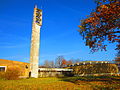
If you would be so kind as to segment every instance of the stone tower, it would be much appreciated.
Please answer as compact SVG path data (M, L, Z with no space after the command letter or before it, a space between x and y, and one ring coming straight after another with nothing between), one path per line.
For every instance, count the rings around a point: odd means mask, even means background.
M42 10L38 9L37 6L35 6L34 11L33 17L32 30L31 42L30 57L30 77L38 78L38 72L39 58L39 53L40 39L40 29L42 25Z

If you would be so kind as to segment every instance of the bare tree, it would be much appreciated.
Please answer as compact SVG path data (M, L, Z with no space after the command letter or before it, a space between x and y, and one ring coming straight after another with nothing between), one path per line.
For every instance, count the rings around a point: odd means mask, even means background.
M54 62L55 61L51 61L45 60L44 65L45 67L50 68L54 68L55 67Z
M70 59L71 62L72 60L72 64L73 63L76 64L74 63L79 63L80 61L79 57L78 59L72 59L74 58Z
M64 60L64 57L62 56L58 56L55 61L57 61L55 63L55 67L57 67L61 68L62 66L62 60Z
M45 59L44 66L48 68L49 66L49 62L50 61L46 60Z
M55 61L49 61L49 67L54 68L55 67L54 62Z

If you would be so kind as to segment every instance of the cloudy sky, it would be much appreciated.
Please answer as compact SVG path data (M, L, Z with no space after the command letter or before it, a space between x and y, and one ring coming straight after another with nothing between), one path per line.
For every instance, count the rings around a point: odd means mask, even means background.
M55 60L56 56L63 55L67 60L71 59L75 59L79 58L82 61L89 60L96 61L94 60L112 61L114 58L116 53L115 48L115 44L108 44L107 51L100 51L90 55L90 51L89 47L85 46L84 41L77 30L79 29L78 26L80 24L80 20L85 19L87 14L88 15L96 6L93 0L0 0L0 58L3 59L13 60L25 62L29 62L30 50L30 42L32 26L33 9L35 4L37 4L38 8L42 8L43 12L43 25L41 29L41 37L40 58L40 64L43 64L44 60Z

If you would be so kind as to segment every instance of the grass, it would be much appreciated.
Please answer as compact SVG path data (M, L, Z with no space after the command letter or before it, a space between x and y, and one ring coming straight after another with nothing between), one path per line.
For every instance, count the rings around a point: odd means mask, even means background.
M79 85L75 85L74 83L62 81L60 78L42 78L34 79L36 78L32 78L28 79L14 80L0 80L0 90L80 90L80 89Z
M88 86L89 85L95 90L120 90L120 76L86 76L82 77L69 77L62 79L65 81L75 83L77 85L84 85Z
M0 79L0 90L120 90L119 87L120 89L120 77L116 76L117 77L113 76L91 76L87 77L88 76L84 77L73 77L57 78L37 78L39 79L31 78L27 79L13 80L6 80Z

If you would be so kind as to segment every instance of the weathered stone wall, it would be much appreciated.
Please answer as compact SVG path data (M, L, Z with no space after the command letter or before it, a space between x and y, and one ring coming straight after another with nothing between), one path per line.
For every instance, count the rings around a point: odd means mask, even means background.
M47 71L43 72L39 72L39 77L54 77L58 76L63 75L62 72L56 72Z
M58 71L54 72L56 71L45 71L43 72L39 72L39 76L37 77L60 77L67 76L71 76L71 71L67 72L65 71L66 72L62 71L56 72Z
M73 70L74 75L80 75L91 74L95 74L108 73L118 73L118 68L115 64L105 63L100 63L96 64L88 64L76 66L68 67L70 68L74 69Z

